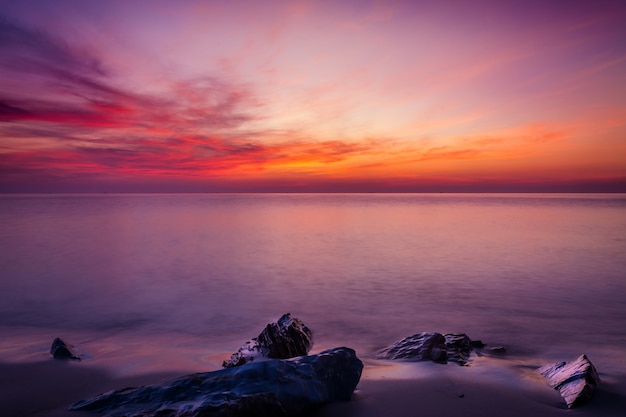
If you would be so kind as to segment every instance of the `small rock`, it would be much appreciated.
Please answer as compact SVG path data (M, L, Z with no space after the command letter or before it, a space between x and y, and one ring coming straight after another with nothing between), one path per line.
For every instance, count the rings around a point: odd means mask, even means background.
M59 338L55 338L50 348L50 352L55 359L63 359L82 360L75 352L72 345L68 344Z
M238 351L231 355L230 359L223 362L222 366L226 368L243 365L258 358L286 359L305 355L309 352L313 345L312 332L303 322L287 313L282 316L277 322L268 324L264 330L256 337L245 343Z
M596 386L600 383L600 379L595 368L584 354L575 360L570 362L559 362L546 365L538 369L538 372L547 379L549 383L553 388L559 390L569 409L583 404L589 401L592 397Z
M497 347L493 347L489 348L489 351L494 354L501 355L505 354L506 352L506 348L502 346L495 346Z
M257 362L211 372L188 375L163 384L117 390L78 402L70 406L70 410L80 410L104 413L104 417L144 417L148 416L171 417L260 417L271 416L276 417L299 416L324 403L350 399L360 379L363 365L351 348L339 347L309 356L288 360L275 359Z

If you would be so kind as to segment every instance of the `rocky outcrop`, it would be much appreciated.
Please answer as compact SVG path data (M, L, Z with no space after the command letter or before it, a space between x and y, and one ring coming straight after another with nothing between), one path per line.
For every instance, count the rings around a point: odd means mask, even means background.
M395 360L400 359L414 361L422 361L431 360L437 362L445 362L447 358L447 354L445 348L445 337L439 333L420 333L405 338L379 351L377 357L381 359L388 359Z
M51 355L56 359L63 359L82 360L76 353L73 349L72 345L68 344L59 338L55 338L51 346L50 351Z
M242 365L252 361L256 358L263 358L286 359L305 355L309 352L313 345L312 332L303 322L287 313L282 316L276 323L270 323L266 327L257 337L252 339L242 346L236 353L232 354L230 359L223 362L223 367L227 368Z
M485 346L479 341L472 341L466 334L460 333L441 334L434 332L432 333L421 333L410 336L397 342L392 345L381 350L377 353L377 358L382 359L417 361L432 361L440 363L446 363L450 361L456 362L460 365L466 365L469 360L470 354L474 347L480 347Z
M483 343L479 341L472 341L466 334L460 333L456 333L454 334L445 334L445 347L448 361L452 361L457 363L460 365L466 365L469 360L470 354L474 347L482 347Z
M592 397L596 386L600 383L600 379L595 368L584 354L575 360L570 362L559 362L546 365L538 369L538 372L547 379L550 386L558 390L569 408L572 408L583 404L589 401Z
M73 404L69 409L100 412L109 417L144 417L148 416L171 417L198 417L217 416L221 417L294 416L325 403L342 400L349 400L360 379L363 365L352 349L341 347L328 350L315 355L301 357L289 360L272 360L252 362L241 366L219 370L214 372L192 374L163 384L124 389L107 393Z

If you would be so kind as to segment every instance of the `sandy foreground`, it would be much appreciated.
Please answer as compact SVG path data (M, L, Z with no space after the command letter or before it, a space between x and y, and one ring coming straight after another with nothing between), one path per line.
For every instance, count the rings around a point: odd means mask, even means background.
M592 402L578 409L568 410L558 393L550 388L535 371L535 366L519 360L484 358L475 358L470 367L461 367L455 364L442 365L431 363L400 363L364 359L365 366L361 381L354 394L352 401L328 404L311 413L311 417L477 416L623 416L626 409L626 378L600 374L604 379ZM0 363L0 416L68 417L95 416L99 414L66 410L71 403L109 390L161 382L185 374L172 372L147 373L121 376L110 369L87 362L69 362L50 360L21 363Z

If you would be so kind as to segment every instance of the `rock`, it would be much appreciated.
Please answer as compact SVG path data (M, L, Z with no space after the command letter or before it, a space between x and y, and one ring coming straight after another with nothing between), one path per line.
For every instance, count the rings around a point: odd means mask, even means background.
M600 379L595 368L584 354L575 360L570 362L559 362L546 365L538 369L538 372L547 379L549 383L553 388L559 390L569 409L584 404L592 398L595 387L600 383Z
M472 340L465 334L461 333L457 333L453 334L445 334L445 343L447 354L447 360L456 362L460 365L464 365L468 362L470 354L473 348Z
M55 338L50 348L50 352L55 359L65 359L82 360L75 352L72 345L68 344L59 338Z
M485 344L480 340L472 340L471 343L471 347L474 348L481 348L485 347Z
M352 349L341 347L328 350L315 355L286 360L276 359L249 363L241 366L185 376L163 384L124 389L110 392L71 405L70 410L82 410L103 413L105 417L143 417L148 416L175 417L295 416L322 404L335 401L349 400L360 379L363 365Z
M451 361L457 362L460 365L466 365L473 347L473 343L467 335L462 333L452 333L444 335L435 332L433 333L419 333L401 340L388 347L381 350L377 353L377 358L395 360L400 359L412 361L424 361L431 360L435 362L444 363Z
M277 322L268 324L264 330L255 338L245 343L236 353L232 354L230 360L223 361L223 367L227 368L242 365L252 361L256 358L263 358L286 359L305 355L309 352L313 345L312 332L303 322L287 313L282 316Z
M401 359L413 361L422 361L431 360L437 362L444 362L447 360L446 341L445 337L439 333L421 333L405 338L378 352L377 357L381 359L390 359L394 360Z
M268 324L261 334L256 338L259 344L268 348L268 357L278 359L285 359L305 355L309 352L313 345L312 334L311 330L305 326L303 322L287 313L280 318L277 323Z

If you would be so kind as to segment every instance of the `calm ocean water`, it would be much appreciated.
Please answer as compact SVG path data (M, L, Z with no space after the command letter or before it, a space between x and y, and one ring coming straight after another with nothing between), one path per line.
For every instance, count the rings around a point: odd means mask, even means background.
M292 312L313 329L317 348L339 345L353 346L365 356L400 338L422 331L459 331L489 343L506 345L513 354L577 355L583 351L606 363L617 359L623 368L626 354L626 194L197 194L187 195L0 195L0 326L4 353L23 351L23 345L33 341L53 332L69 335L88 352L99 337L120 341L132 335L151 344L201 346L206 356L229 353L285 312Z

